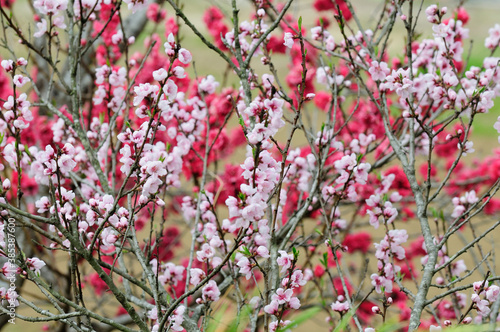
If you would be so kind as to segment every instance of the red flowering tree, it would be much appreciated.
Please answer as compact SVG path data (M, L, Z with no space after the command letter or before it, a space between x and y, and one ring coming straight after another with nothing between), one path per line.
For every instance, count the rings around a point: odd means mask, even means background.
M326 328L372 331L389 320L410 331L474 323L497 323L500 305L493 250L486 245L500 223L493 217L500 209L500 200L495 196L500 186L500 149L471 163L468 155L475 155L471 132L500 94L499 58L494 56L500 42L500 26L492 27L484 43L489 55L473 66L467 61L468 15L463 7L452 10L434 5L424 8L415 1L384 1L375 22L361 22L350 0L315 0L316 15L305 20L291 16L292 1L254 0L250 12L243 14L234 0L229 8L210 7L202 17L206 28L192 20L180 1L92 0L33 0L34 25L25 26L27 16L13 11L13 1L0 1L2 61L0 75L0 194L1 326L21 320L59 331L198 331L211 329L221 319L230 323L228 330L285 331L322 310ZM194 53L184 47L183 31L191 30L205 49ZM394 30L404 30L405 44L400 52L387 48ZM210 73L199 73L192 62L211 62L216 57L226 68L210 68ZM432 30L415 33L423 21L431 22ZM156 33L141 39L151 28ZM500 119L492 126L500 132Z

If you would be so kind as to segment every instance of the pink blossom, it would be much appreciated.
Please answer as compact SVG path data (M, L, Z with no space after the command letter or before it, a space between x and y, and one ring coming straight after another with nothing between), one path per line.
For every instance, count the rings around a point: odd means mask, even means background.
M46 264L46 263L39 259L35 257L31 258L26 259L26 263L29 269L35 272L36 276L40 274L41 267L42 269Z
M21 57L17 59L16 62L17 66L26 66L28 63L26 59L22 57Z
M269 326L269 331L274 332L278 330L278 328L288 331L290 329L286 329L286 327L292 322L289 320L284 321L280 320L281 321L275 321L270 323Z
M311 28L311 38L314 40L318 40L316 41L322 40L324 35L323 34L324 32L322 27L321 26L318 26Z
M29 127L29 123L26 123L23 118L16 118L18 119L14 120L14 127L15 127L21 130Z
M272 300L274 300L278 302L279 304L283 304L289 302L293 294L293 290L289 289L285 290L283 288L279 288L276 290L276 294L272 296Z
M4 298L8 303L10 307L17 307L19 306L19 302L17 299L19 295L16 291L15 289L6 289L2 286L0 289L0 297L3 301Z
M357 162L356 156L353 152L353 154L344 156L339 160L335 161L334 165L336 169L341 170L353 170L355 166L356 168Z
M170 328L171 330L181 332L179 331L184 331L184 328L182 326L182 324L184 320L184 315L186 308L185 306L181 305L179 307L174 310L173 314L170 318L169 316Z
M53 17L52 24L56 27L57 27L61 29L66 29L67 26L66 25L64 21L64 17L60 16L55 16L57 17Z
M11 183L9 179L5 179L2 184L2 189L5 191L9 190L11 187Z
M482 316L483 317L487 317L489 314L491 310L489 307L489 301L480 299L479 295L477 294L472 294L471 299L475 304L478 315Z
M347 312L350 308L348 301L340 302L337 300L336 302L332 303L331 307L333 311L339 312L339 313L343 314Z
M188 64L192 61L192 57L191 53L187 50L183 48L182 47L179 51L178 58L180 62L184 64Z
M40 12L41 13L46 15L51 14L55 15L61 11L62 11L66 10L68 2L67 0L35 0L33 4L35 8L37 8Z
M104 195L100 200L98 204L100 209L104 209L107 211L111 210L112 209L114 204L114 200L113 196L109 195Z
M496 23L494 27L489 29L489 35L485 40L485 46L490 49L493 49L498 46L498 45L500 41L500 25Z
M159 176L163 176L167 174L166 166L165 166L164 162L158 161L152 161L148 162L145 166L147 174L148 173L151 175Z
M128 8L133 12L131 13L135 13L139 10L145 7L147 3L147 1L133 0L126 0L124 1L128 6Z
M198 85L198 90L203 93L208 94L213 94L218 86L219 86L219 83L215 81L215 78L211 75L206 76L208 77L203 78L199 84Z
M384 62L372 61L371 65L369 69L369 73L371 74L372 79L376 81L380 81L385 80L385 78L389 75L390 71L388 67L387 63Z
M268 251L267 247L261 245L261 246L258 247L257 250L256 249L258 255L264 258L266 258L270 257L269 253L269 249Z
M14 68L14 64L13 60L2 60L1 63L2 68L6 71L9 72L13 70Z
M22 75L15 75L13 79L14 84L18 87L20 88L26 84L26 83L30 81L30 79L29 78Z
M414 86L414 82L410 80L409 71L411 69L403 69L401 68L396 71L394 69L391 74L392 75L387 76L385 82L379 85L381 90L385 90L396 91L397 95L403 100L408 98L410 94L415 92L416 90Z
M398 214L397 209L393 207L391 202L388 201L384 203L384 207L383 214L385 218L386 223L389 224L393 222L397 216Z
M156 306L151 309L151 310L147 312L147 316L149 319L156 320L158 319L158 311Z
M157 81L163 81L166 77L167 79L168 73L165 69L161 68L153 72L153 78Z
M121 66L118 70L114 70L110 73L109 78L109 83L113 86L121 86L126 84L126 77L127 71L126 73L126 68L122 67Z
M175 51L174 51L176 47L175 38L173 34L172 33L168 33L170 34L167 37L167 42L164 43L164 45L165 51L168 56L173 56L175 53Z
M202 292L202 297L203 301L207 302L210 301L215 301L219 300L220 292L215 281L211 280L207 283L207 285L203 287Z
M3 266L0 270L0 274L1 272L5 277L9 278L8 279L12 277L14 273L17 274L18 274L22 273L22 269L21 269L14 264L7 262L5 262ZM1 224L0 229L2 229L4 225L2 225ZM5 242L4 244L1 246L5 246ZM2 232L0 234L3 234L3 230Z
M495 285L492 285L487 288L485 298L491 303L493 303L497 301L498 297L500 294L500 289L499 287Z
M266 305L264 308L264 312L265 312L271 315L275 315L277 314L279 309L279 305L280 305L277 300L272 300L270 304Z
M176 96L177 96L178 88L174 81L170 79L168 79L164 87L163 88L164 92L167 97L169 101L171 101L175 100Z
M58 165L60 169L63 174L67 174L70 172L75 168L77 164L73 159L71 156L65 154L61 156L60 156L58 160Z
M174 67L172 71L173 71L174 76L178 78L184 78L186 77L184 68L180 66L175 66L177 67Z
M459 204L459 200L456 196L452 201L454 205L454 209L452 215L451 213L451 217L456 218L460 217L466 210L465 206Z
M428 21L432 23L435 23L437 19L437 18L433 17L435 16L439 13L439 9L437 5L435 4L433 4L428 7L427 7L425 12L427 16Z
M459 150L462 150L462 155L465 156L468 154L475 152L474 148L473 147L473 143L472 141L468 141L463 144L462 143L458 143L457 146Z
M372 195L365 201L368 206L373 207L377 206L379 203L381 199L382 198L378 195Z
M459 82L458 78L457 77L453 72L449 71L450 72L446 72L443 76L443 82L448 85L451 86L456 86Z
M143 99L148 97L152 97L154 98L159 89L159 87L155 85L152 85L148 83L143 83L145 84L141 84L138 86L134 87L134 92L136 93L136 97L134 97L133 104L134 106L138 106L143 100Z
M288 48L292 48L294 43L293 36L293 34L289 32L286 32L284 35L284 45Z
M196 285L200 283L205 277L205 272L202 270L198 268L192 268L190 271L190 277L191 275L190 282L192 285Z
M294 271L291 277L291 283L292 287L297 287L304 286L307 282L301 270L297 270L295 271Z
M368 177L368 172L369 172L371 168L370 164L366 163L360 163L354 170L354 179L356 183L362 184L366 184Z
M478 202L479 200L480 199L476 196L476 192L473 190L466 192L460 199L460 200L462 203L473 204Z
M109 227L105 227L101 234L102 244L106 247L114 245L114 243L118 240L118 236L115 230Z
M288 301L288 305L291 309L295 309L295 310L299 309L301 305L300 301L297 297L293 297Z
M371 277L372 281L372 285L375 286L375 289L377 293L381 293L382 291L382 287L384 288L384 292L387 293L391 293L392 291L393 285L392 281L388 279L383 276L380 276L376 274L372 274Z
M447 37L447 36L449 32L449 26L443 23L439 23L441 24L437 24L433 25L432 29L434 32L433 34L435 38L442 38Z
M174 286L178 284L178 282L184 280L184 275L185 267L183 266L177 266L174 264L170 262L169 262L162 266L164 270L163 274L158 277L158 279L162 285L169 283L173 284Z
M122 30L118 30L111 38L113 44L117 45L123 41L123 32Z
M451 269L452 267L451 271L453 276L461 276L459 275L467 270L464 260L459 260L453 263L452 262Z
M241 257L238 261L237 266L240 268L239 271L241 274L245 275L246 279L248 280L251 278L252 274L251 272L253 267L251 263L248 259L247 257Z
M215 253L215 251L209 244L205 243L202 246L201 250L196 252L197 257L198 261L202 262L207 259L209 259L213 257Z
M294 259L293 254L287 254L287 252L282 250L278 251L278 252L280 255L281 256L277 258L277 261L278 265L282 267L281 272L279 273L283 273L291 267L293 259Z

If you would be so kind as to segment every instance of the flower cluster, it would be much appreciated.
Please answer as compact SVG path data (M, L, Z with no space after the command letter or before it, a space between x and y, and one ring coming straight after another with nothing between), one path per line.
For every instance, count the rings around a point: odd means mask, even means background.
M296 258L295 254L289 254L284 251L279 251L280 257L277 258L277 264L281 269L280 274L286 273L287 277L284 277L281 281L281 287L277 289L271 297L271 302L264 307L264 312L268 314L280 317L282 312L287 309L299 309L301 305L300 300L294 295L294 291L298 291L303 286L307 283L307 277L303 274L302 270L294 269L296 262ZM289 324L285 322L279 321L274 321L269 326L270 330L276 330L276 326L281 328Z
M453 214L452 212L451 217L456 218L462 217L464 213L467 209L467 207L478 202L479 200L474 190L465 193L464 196L460 197L454 197L452 200L454 207Z
M500 287L493 285L488 285L486 281L478 281L473 284L474 293L471 297L474 307L480 317L486 317L490 315L491 310L490 306L495 302L496 302L500 294ZM484 296L484 299L481 299L481 296Z
M184 321L184 314L186 310L186 307L180 304L173 312L171 316L168 318L168 322L167 326L169 330L173 331L177 331L179 332L184 330L182 324ZM147 316L153 323L151 330L153 332L159 332L160 326L158 320L158 309L155 305L148 311Z
M395 260L402 260L406 257L405 250L401 245L409 239L406 230L390 230L384 238L379 244L375 244L376 251L375 255L378 260L378 266L379 274L371 274L372 284L378 293L384 292L391 293L393 288L393 283L395 278L399 278L398 273L402 270L398 265L394 264Z

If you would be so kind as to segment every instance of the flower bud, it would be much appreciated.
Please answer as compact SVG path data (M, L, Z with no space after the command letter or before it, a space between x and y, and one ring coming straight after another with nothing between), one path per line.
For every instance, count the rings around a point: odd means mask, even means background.
M470 324L472 322L472 318L471 317L467 317L463 319L462 323L465 324Z
M1 63L1 65L5 71L10 72L14 69L14 65L12 60L2 60Z
M4 191L6 191L10 189L11 187L11 183L9 179L5 179L3 182L2 186Z
M465 74L465 75L468 79L472 79L476 77L475 73L471 71L467 71Z
M27 60L25 60L25 59L21 57L22 58L18 58L16 61L17 66L23 66L27 65Z
M314 93L309 93L305 96L305 100L309 101L313 99L314 99L315 95Z
M434 4L432 5L428 7L427 6L426 12L427 16L432 16L437 14L438 9L437 5Z

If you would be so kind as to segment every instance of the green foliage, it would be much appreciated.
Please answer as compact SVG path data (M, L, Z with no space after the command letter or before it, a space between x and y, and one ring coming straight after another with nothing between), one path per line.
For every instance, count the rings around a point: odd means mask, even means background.
M297 327L308 321L318 314L320 312L321 308L317 307L314 307L302 312L298 315L294 317L291 324L287 327L280 329L277 330L277 332L284 332L290 328L291 327L292 327L300 331L301 330Z

